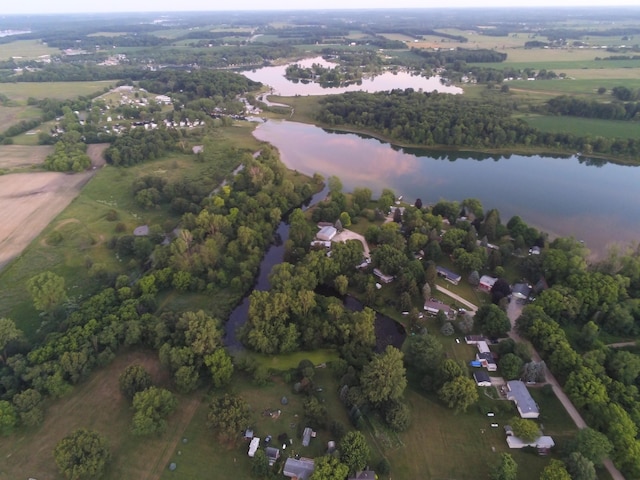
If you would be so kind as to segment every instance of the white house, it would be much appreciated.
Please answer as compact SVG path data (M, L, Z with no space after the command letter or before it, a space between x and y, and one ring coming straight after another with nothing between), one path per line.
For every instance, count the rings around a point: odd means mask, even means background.
M256 452L259 447L261 438L257 437L253 437L250 443L248 452L248 456L253 458L254 457Z
M475 381L476 381L477 386L488 387L492 385L490 377L487 372L486 372L482 370L477 370L479 371L474 372L473 376Z
M318 232L316 236L317 239L323 241L330 241L335 237L337 233L337 229L335 227L331 226L323 226Z
M531 396L526 386L522 381L517 380L507 381L507 399L514 402L521 417L530 419L539 417L540 413L537 404Z

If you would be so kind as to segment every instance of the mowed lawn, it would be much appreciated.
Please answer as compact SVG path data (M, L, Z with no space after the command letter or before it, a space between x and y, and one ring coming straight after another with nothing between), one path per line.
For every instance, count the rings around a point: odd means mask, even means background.
M8 43L0 44L0 60L7 60L12 57L19 62L22 60L31 60L44 55L54 55L60 53L60 49L49 47L38 40L18 40Z
M594 119L577 117L563 116L530 116L522 118L531 126L545 132L555 132L568 133L581 136L588 135L594 137L598 136L612 138L629 138L640 139L640 128L638 128L637 122Z
M104 479L109 480L134 479L157 479L164 467L167 449L179 441L194 409L201 402L201 396L197 393L187 397L179 397L178 409L168 418L168 430L160 436L136 437L130 434L131 413L130 402L119 393L118 378L127 366L134 363L140 363L149 371L157 385L167 386L169 375L159 363L156 352L131 351L120 354L110 365L93 373L87 381L81 384L69 395L50 404L47 409L42 426L7 437L0 437L0 479L36 478L40 480L58 480L63 478L57 471L53 456L53 451L58 441L77 428L88 428L98 431L108 439L113 459Z

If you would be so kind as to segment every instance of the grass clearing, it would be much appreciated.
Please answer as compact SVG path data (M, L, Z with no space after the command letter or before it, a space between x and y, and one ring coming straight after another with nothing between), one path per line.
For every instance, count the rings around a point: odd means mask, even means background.
M640 139L640 130L635 122L594 119L586 118L562 116L536 116L532 115L522 118L530 125L544 132L560 132L583 136L589 135L593 137L598 136L613 138L629 138Z
M127 366L133 363L140 363L149 371L156 384L167 387L170 374L160 365L156 352L140 351L122 352L109 366L93 372L89 380L77 386L71 395L52 402L48 407L43 425L10 437L0 437L0 454L4 458L0 468L0 478L12 479L31 477L41 479L59 479L52 452L57 442L71 431L81 427L94 429L106 436L109 441L113 459L104 478L110 480L126 478L147 479L157 479L165 466L163 455L167 445L171 445L181 438L184 428L191 419L185 418L185 414L193 411L190 406L200 403L201 398L199 393L186 397L179 397L178 409L168 420L169 426L166 432L160 435L141 438L134 437L129 432L132 415L129 403L120 393L117 379Z
M40 117L41 112L38 108L31 106L0 106L0 132L3 132L11 126L23 120L29 120Z

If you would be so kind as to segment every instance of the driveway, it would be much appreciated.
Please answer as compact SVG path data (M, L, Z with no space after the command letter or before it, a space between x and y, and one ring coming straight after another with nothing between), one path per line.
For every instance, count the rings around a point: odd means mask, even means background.
M370 258L370 252L368 244L364 236L360 234L347 229L343 229L342 231L334 236L332 240L334 242L345 242L348 240L356 240L362 243L363 247L364 253L365 258Z

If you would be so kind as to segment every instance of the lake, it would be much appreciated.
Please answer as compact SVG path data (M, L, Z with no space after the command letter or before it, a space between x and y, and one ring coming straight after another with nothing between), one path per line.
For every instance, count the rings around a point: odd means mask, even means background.
M286 166L307 174L319 173L326 177L333 175L340 177L346 192L358 187L368 187L378 196L384 187L389 188L412 204L419 197L426 205L442 199L455 200L478 197L486 210L497 207L505 224L512 215L519 215L529 224L556 236L571 236L584 241L595 256L602 256L613 243L626 244L640 239L640 168L599 162L593 164L574 156L558 157L513 155L492 157L480 154L407 150L373 139L354 134L334 133L315 126L293 122L270 120L256 128L254 136L277 147Z
M287 65L266 67L250 71L245 71L241 73L252 80L260 82L271 87L273 94L285 96L338 94L353 91L363 91L371 93L401 88L401 89L410 88L427 92L436 91L443 93L463 93L461 88L442 84L440 76L425 77L404 71L394 72L386 72L371 78L363 78L361 83L342 87L324 88L316 83L295 83L284 76ZM326 61L321 57L317 57L294 62L304 67L309 67L314 63L329 66L336 65Z

